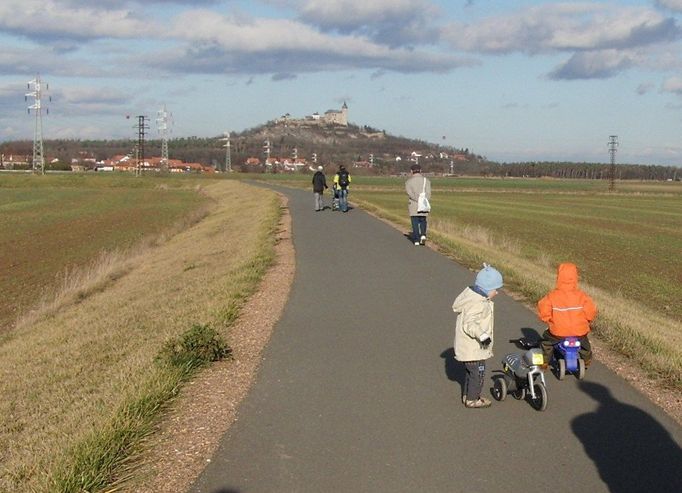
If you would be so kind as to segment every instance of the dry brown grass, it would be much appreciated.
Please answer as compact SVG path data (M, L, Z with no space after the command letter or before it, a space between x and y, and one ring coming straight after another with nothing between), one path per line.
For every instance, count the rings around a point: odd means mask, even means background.
M68 279L60 310L48 309L24 323L4 340L0 348L0 391L4 397L0 403L0 491L49 491L53 470L68 460L72 450L96 430L105 429L122 405L143 395L149 382L159 377L154 358L165 341L182 333L194 324L210 325L225 334L247 290L255 284L250 270L267 249L278 212L278 200L273 193L229 181L212 184L205 192L215 201L209 215L189 228L169 238L155 241L137 256L107 257L89 272ZM79 285L79 280L88 280L89 286ZM237 211L236 202L244 204Z

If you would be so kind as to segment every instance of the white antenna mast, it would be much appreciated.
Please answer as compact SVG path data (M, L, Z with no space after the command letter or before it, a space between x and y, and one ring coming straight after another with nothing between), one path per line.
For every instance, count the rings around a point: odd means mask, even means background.
M28 107L28 114L33 108L35 119L33 147L32 168L34 172L40 171L41 175L45 173L45 162L43 150L42 123L42 99L43 89L39 73L34 80L28 81L27 86L29 92L25 94L25 101L28 101L29 96L33 98L33 104ZM49 85L45 84L45 90L49 90ZM49 108L46 108L46 113L49 114ZM51 101L51 97L48 99Z
M224 132L224 137L218 140L227 142L222 146L226 148L226 155L225 159L224 172L232 172L231 163L231 149L230 132Z
M167 111L165 103L162 109L157 112L157 117L156 121L159 133L162 139L161 156L161 169L164 173L168 171L168 140L170 132L170 127L172 124L172 115Z

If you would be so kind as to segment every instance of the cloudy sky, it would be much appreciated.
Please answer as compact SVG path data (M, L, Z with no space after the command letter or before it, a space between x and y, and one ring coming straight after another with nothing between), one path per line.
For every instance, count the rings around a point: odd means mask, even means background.
M598 1L579 2L484 0L4 0L0 1L0 141L33 138L33 121L26 111L26 83L40 74L52 97L49 116L44 119L44 138L134 138L133 120L125 116L149 115L151 136L156 136L156 113L165 105L173 116L172 136L216 136L227 130L240 131L290 112L293 118L337 108L347 101L350 122L384 129L390 133L469 149L496 161L545 160L607 162L609 135L619 136L618 162L682 165L682 0Z

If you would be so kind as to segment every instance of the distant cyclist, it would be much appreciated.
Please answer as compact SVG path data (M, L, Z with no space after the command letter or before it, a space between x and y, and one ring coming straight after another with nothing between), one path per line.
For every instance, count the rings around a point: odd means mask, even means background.
M351 182L351 177L349 173L346 169L344 165L340 165L338 172L334 176L333 182L338 194L339 198L339 205L342 212L347 212L348 208L347 195L348 197L348 189Z

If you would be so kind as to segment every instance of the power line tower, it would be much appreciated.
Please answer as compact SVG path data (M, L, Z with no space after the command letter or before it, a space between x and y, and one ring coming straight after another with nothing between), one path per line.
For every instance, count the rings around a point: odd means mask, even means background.
M231 147L230 132L224 132L224 137L218 140L225 141L224 147L226 148L226 152L224 168L222 171L227 172L232 172L231 163Z
M35 117L33 144L32 166L33 172L39 172L44 175L45 169L45 163L43 149L42 122L42 107L43 87L40 75L37 75L36 78L27 83L27 89L30 91L25 94L25 102L29 97L33 98L33 104L28 107L28 114L33 108ZM49 85L45 84L45 91L49 90ZM46 114L49 114L49 108L46 107ZM48 99L51 101L51 97Z
M165 103L163 108L158 111L156 120L158 131L161 137L162 142L161 151L161 162L160 164L162 172L168 172L168 142L170 131L170 127L172 123L172 115L167 111Z
M265 140L264 144L263 145L263 151L265 155L265 165L267 168L267 166L269 162L271 150L271 144L269 140ZM272 172L275 173L276 171L275 166L273 163L273 167Z
M618 144L618 137L615 135L610 135L608 145L610 157L609 178L609 190L614 192L615 188L615 178L616 172L615 159L615 155L617 150Z
M148 117L143 115L137 115L138 123L132 128L137 128L138 132L138 137L136 149L136 174L137 176L141 175L143 166L145 159L145 131L149 129L149 125L147 123Z

